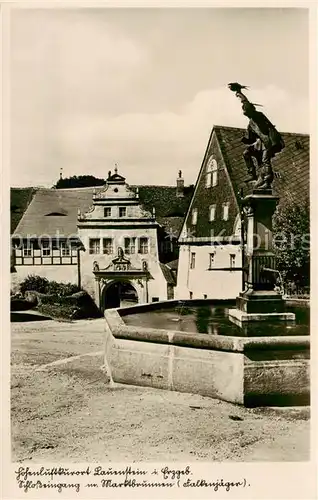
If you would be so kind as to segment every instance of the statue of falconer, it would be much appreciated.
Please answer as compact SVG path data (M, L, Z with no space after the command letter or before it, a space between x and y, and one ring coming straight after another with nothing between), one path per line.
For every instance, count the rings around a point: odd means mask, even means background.
M246 136L242 138L242 142L247 145L243 153L244 158L248 172L251 176L244 182L256 181L254 185L254 189L270 189L273 181L273 173L271 161L277 153L281 152L285 146L282 136L275 127L263 113L257 111L255 106L260 106L257 104L251 103L242 92L242 89L247 89L247 87L236 83L231 83L227 85L231 91L235 92L237 97L241 100L243 113L249 120ZM254 161L255 159L259 169L257 177L256 170L256 166Z

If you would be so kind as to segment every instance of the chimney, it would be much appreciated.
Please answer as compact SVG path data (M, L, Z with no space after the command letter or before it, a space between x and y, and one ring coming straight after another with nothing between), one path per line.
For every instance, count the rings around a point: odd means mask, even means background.
M179 197L183 197L184 195L184 180L182 176L182 172L183 171L179 170L178 177L176 183L177 183L176 196Z

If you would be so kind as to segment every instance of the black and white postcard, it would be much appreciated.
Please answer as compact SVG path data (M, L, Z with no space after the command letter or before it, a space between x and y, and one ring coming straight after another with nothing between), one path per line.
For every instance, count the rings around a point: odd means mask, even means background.
M43 2L2 2L2 122L3 126L2 261L3 499L71 498L154 498L305 499L316 498L315 393L315 299L314 225L316 213L316 104L317 12L314 4L293 5L209 3L193 4Z

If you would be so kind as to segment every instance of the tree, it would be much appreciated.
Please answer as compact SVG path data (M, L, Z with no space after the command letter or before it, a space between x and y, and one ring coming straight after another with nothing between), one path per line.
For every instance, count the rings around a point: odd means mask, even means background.
M67 178L63 178L59 179L55 186L53 186L57 189L76 188L100 186L105 184L105 180L91 175L81 175L79 176L74 176Z
M309 200L302 202L284 202L279 205L273 219L274 252L275 250L277 269L280 271L285 282L291 282L300 287L309 286L310 282L310 207Z

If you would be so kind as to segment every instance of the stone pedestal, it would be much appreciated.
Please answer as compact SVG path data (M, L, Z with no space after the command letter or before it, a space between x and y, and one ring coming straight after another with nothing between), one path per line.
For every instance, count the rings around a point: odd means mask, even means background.
M247 235L245 256L246 266L246 271L245 290L237 297L236 308L229 311L229 319L239 325L249 321L263 321L261 320L274 321L280 320L287 321L292 321L296 319L294 313L285 313L285 303L280 292L275 291L275 286L277 275L273 250L272 239L272 218L278 202L278 198L272 194L272 190L254 190L253 194L247 196L242 200L243 208L246 217Z

